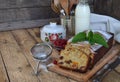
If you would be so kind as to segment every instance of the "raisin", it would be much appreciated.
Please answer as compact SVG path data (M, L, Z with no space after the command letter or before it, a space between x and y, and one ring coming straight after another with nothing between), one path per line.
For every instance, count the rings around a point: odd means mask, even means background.
M69 60L70 63L72 63L72 60Z
M85 66L83 66L79 68L82 70L85 70Z
M60 59L63 59L65 57L61 56L60 55Z
M72 63L72 61L70 60L66 61L64 61L68 64Z
M59 62L59 64L63 64L63 62Z

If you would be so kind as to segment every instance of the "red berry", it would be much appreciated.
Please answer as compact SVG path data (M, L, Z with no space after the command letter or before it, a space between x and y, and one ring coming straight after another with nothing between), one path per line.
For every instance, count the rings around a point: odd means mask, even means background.
M53 64L55 64L56 66L57 62L56 59L55 61L54 59Z
M55 40L53 44L54 44L55 48L56 47L64 48L67 43L67 40L65 39L59 39Z

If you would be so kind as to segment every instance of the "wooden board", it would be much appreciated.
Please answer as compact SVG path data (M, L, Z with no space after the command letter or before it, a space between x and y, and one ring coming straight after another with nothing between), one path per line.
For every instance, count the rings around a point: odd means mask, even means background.
M91 77L98 71L106 64L113 59L115 58L113 57L116 57L119 52L119 50L118 46L113 46L105 56L94 66L95 67L91 69L93 70L90 70L86 73L80 73L68 70L63 69L58 67L58 66L55 65L55 66L49 68L49 70L60 74L66 76L75 80L84 82L88 82Z

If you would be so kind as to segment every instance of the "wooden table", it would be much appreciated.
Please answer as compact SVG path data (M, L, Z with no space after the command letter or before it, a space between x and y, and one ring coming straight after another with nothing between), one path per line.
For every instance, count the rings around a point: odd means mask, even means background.
M40 75L36 76L35 74L34 76L34 71L36 66L36 62L32 56L30 50L33 45L39 42L41 42L40 38L40 34L39 32L40 28L34 28L30 29L22 29L10 31L0 32L0 82L77 82L71 79L55 73L50 71L46 73L47 72L42 71ZM112 71L104 78L103 82L120 82L120 74L119 76L116 72ZM119 73L120 71L120 66L119 65L116 69Z

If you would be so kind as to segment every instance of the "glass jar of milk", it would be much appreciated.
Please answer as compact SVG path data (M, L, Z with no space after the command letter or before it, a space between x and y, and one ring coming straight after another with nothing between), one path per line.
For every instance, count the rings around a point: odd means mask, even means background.
M75 34L76 34L83 31L88 30L89 30L90 18L90 8L88 4L88 0L79 0L79 2L76 7L75 12Z

